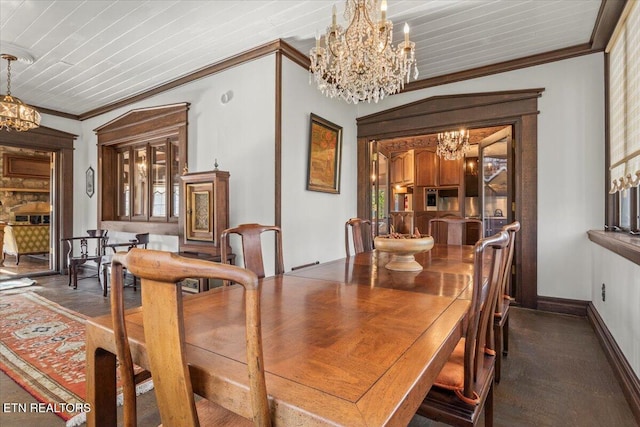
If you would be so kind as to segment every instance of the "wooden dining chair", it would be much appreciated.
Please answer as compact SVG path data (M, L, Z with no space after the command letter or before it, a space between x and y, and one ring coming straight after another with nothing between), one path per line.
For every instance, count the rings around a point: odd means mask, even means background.
M482 221L478 219L460 218L444 218L433 218L429 220L428 227L428 234L434 238L435 243L443 243L451 245L473 245L483 237L483 226Z
M349 236L351 233L351 239L355 254L371 251L373 250L373 241L372 236L371 223L369 220L357 218L350 218L345 224L345 248L347 257L351 256L350 249L350 241Z
M237 266L184 257L167 252L134 248L127 252L117 252L112 259L112 280L111 307L117 351L123 385L124 405L124 426L131 427L136 425L136 397L134 368L124 311L123 286L123 268L126 268L141 279L142 313L145 345L159 411L163 426L241 426L245 425L270 426L271 422L265 380L261 333L259 281L255 273ZM247 363L252 420L247 419L205 399L195 402L192 384L186 359L185 328L182 312L183 308L181 281L189 277L197 277L230 280L243 286L245 295L244 302ZM207 369L204 365L198 369Z
M282 236L281 229L277 226L271 226L252 223L250 224L242 224L236 227L227 229L222 232L220 240L221 250L221 259L227 260L227 252L230 247L229 236L234 233L241 236L244 267L254 272L260 278L264 278L265 274L262 250L262 244L261 237L263 233L272 231L275 233L276 245L276 256L275 275L284 273L284 265L282 251Z
M489 329L493 327L493 317L496 298L501 282L503 258L509 239L508 232L501 232L493 236L482 239L475 244L474 251L474 265L472 299L467 317L466 330L417 411L419 415L454 426L475 426L483 410L485 414L485 427L491 427L493 423L493 388L495 369L495 353L492 342L487 339ZM483 256L490 261L488 272L483 270Z
M496 308L494 316L494 321L493 330L495 342L495 348L497 353L495 378L496 382L500 382L501 366L501 362L502 356L506 356L508 352L508 344L509 310L511 299L511 293L509 287L511 275L511 267L514 254L516 233L520 230L520 224L517 220L512 223L505 226L501 229L509 234L509 241L504 258L502 281L500 288L497 294Z

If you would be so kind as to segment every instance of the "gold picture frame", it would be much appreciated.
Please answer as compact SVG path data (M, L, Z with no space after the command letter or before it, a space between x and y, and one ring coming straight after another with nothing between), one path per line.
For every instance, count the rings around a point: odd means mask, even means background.
M311 113L310 118L308 169L307 190L339 194L340 190L341 154L342 138L342 127Z

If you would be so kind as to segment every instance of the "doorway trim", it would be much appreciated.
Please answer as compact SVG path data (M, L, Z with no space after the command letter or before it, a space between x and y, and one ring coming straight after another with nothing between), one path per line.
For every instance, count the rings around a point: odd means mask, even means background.
M42 126L25 132L18 132L0 131L0 145L52 152L53 162L53 178L50 190L50 202L52 206L51 227L51 246L56 248L56 256L51 267L53 271L62 272L64 268L64 250L59 238L73 236L73 179L61 179L65 177L73 177L73 145L77 135Z
M371 201L369 166L371 154L368 149L368 140L436 133L460 127L473 128L513 125L514 159L515 218L522 226L516 244L516 267L519 271L520 304L524 307L537 309L537 130L538 100L544 88L511 91L478 93L431 97L357 119L358 145L357 151L358 177L357 211L360 218L369 218Z

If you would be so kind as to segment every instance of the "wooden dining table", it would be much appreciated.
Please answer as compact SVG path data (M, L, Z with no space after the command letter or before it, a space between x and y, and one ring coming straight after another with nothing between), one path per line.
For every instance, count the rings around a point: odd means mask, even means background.
M274 425L329 425L362 426L407 425L461 336L465 316L470 304L473 267L473 246L436 245L429 251L415 256L424 269L418 272L396 272L384 268L391 256L375 250L261 280L261 311L265 375ZM184 311L186 351L194 392L244 416L250 416L244 335L243 289L236 285L184 297ZM87 402L92 407L86 419L89 426L116 426L116 353L111 316L88 319L86 337ZM148 367L140 307L127 311L126 319L134 363L144 368Z

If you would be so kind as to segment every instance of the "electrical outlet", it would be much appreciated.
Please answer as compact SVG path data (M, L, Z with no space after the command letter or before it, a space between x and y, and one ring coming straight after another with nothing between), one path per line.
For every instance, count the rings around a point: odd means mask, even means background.
M606 300L606 286L603 282L601 289L602 302Z

